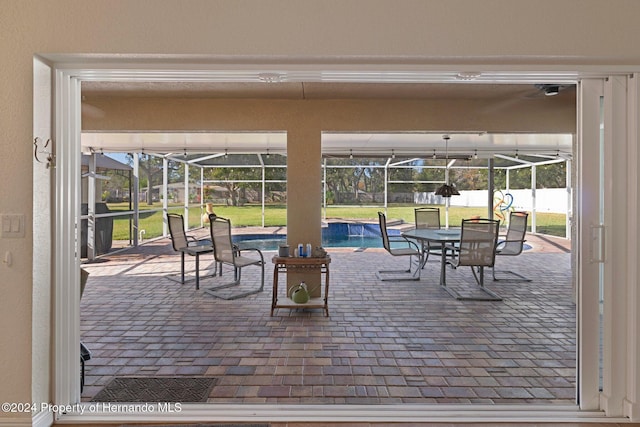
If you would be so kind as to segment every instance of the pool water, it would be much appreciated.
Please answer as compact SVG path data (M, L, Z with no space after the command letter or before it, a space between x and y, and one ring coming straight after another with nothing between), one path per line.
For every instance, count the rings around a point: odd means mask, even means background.
M330 223L327 227L323 227L322 232L322 246L325 247L382 248L382 240L380 236L379 228L379 224L351 223ZM246 248L256 248L262 250L277 250L280 244L286 244L286 235L258 234L249 234L245 235L234 235L233 240L241 249ZM398 235L401 233L397 230L389 229L389 235Z
M262 250L277 250L280 244L287 244L285 235L276 237L269 235L268 237L263 235L238 235L233 238L234 242L240 249L255 248ZM347 236L342 238L322 239L322 246L327 248L332 247L376 248L382 248L382 239L378 237Z
M331 223L322 229L322 246L326 248L382 248L382 241L379 230L378 224L337 223ZM277 250L280 244L287 244L286 235L260 234L246 234L244 235L233 235L233 241L240 249L255 248L266 251ZM400 230L388 229L389 236L396 236L400 235ZM392 247L406 247L405 243L392 243ZM523 249L527 250L531 249L531 245L525 244ZM291 245L293 250L294 245Z

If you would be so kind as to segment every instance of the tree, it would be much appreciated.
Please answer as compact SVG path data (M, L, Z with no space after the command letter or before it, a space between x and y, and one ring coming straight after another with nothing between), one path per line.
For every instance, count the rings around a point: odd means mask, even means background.
M139 159L139 168L140 172L139 183L140 187L144 187L146 185L147 190L146 195L147 200L146 201L149 206L153 205L153 186L161 183L161 179L163 171L163 158L148 154L133 154L129 153L127 156L130 166L133 162L133 155L137 155ZM168 162L168 177L175 179L183 179L184 171L177 162Z
M249 186L249 183L237 182L245 180L258 180L262 179L261 170L261 166L254 164L256 155L234 155L228 157L234 159L231 161L227 159L226 164L233 163L247 166L243 167L218 167L206 168L204 172L205 179L223 181L217 184L224 187L229 191L230 203L233 206L237 206L246 200L245 191Z

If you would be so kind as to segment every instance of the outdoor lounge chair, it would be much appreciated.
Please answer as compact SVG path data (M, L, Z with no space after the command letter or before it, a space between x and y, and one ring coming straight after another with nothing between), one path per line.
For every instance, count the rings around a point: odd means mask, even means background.
M493 267L495 262L495 252L498 235L499 224L499 220L483 219L468 219L462 221L461 235L459 247L453 246L447 246L446 249L454 252L454 257L445 261L455 268L463 266L469 266L478 285L480 290L488 296L462 296L447 286L443 287L455 298L461 300L502 301L501 297L489 289L484 286L484 267Z
M181 276L180 283L185 284L185 253L196 257L196 289L199 289L199 257L201 254L214 252L211 240L207 239L198 240L192 236L186 234L183 215L168 213L167 216L169 230L173 249L181 254ZM216 273L216 269L214 267L214 277Z
M210 225L211 239L213 243L214 255L216 262L220 263L220 276L222 276L222 265L228 265L233 267L234 273L234 280L229 283L212 287L206 289L205 292L216 297L228 300L236 299L261 292L264 288L265 268L264 258L261 251L255 248L249 248L241 250L232 243L231 225L230 220L211 214L210 217ZM229 295L217 292L219 290L240 285L242 268L253 265L261 267L261 282L258 288ZM251 251L256 253L259 258L248 257L241 252Z
M378 211L380 231L384 249L393 256L409 257L409 269L405 270L381 270L376 273L377 277L383 281L408 280L419 280L422 260L421 253L416 243L402 236L389 236L387 231L386 218L384 213ZM394 242L400 242L406 245L406 247L392 248L390 244ZM412 267L414 263L413 257L415 257L416 268L412 272ZM388 274L395 274L395 276L390 276L384 277ZM404 273L401 275L397 274Z
M440 209L436 207L423 207L415 209L415 229L441 229L440 218ZM441 249L440 245L433 246L427 241L422 241L422 255L423 259L422 264L422 268L424 268L430 254L441 256Z
M517 256L523 252L528 218L528 212L512 211L510 214L506 236L504 240L499 240L496 247L496 256ZM503 271L516 277L517 280L530 282L532 280L512 271ZM493 269L493 281L506 280L510 280L505 278L497 278L495 274L495 266Z

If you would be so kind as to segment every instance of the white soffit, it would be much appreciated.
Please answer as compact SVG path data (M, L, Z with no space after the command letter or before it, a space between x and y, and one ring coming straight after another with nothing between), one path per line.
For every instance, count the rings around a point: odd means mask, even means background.
M488 157L498 154L513 156L517 154L562 155L566 158L571 156L573 136L569 134L490 134L481 132L473 133L450 133L442 132L416 133L323 133L322 140L322 152L326 155L343 155L347 154L362 155L374 154L381 155L408 155L417 156L431 153L435 150L439 154L444 153L445 149L451 154L462 154L467 155L476 153L481 157ZM445 148L445 134L450 138Z
M392 154L418 156L431 154L434 150L441 154L445 151L444 134L450 137L447 145L448 153L469 155L476 153L481 157L488 157L497 154L512 156L520 154L555 155L561 155L566 158L571 157L573 137L571 134L490 134L486 133L408 132L371 133L361 132L346 133L324 132L322 136L322 151L324 155L342 156L351 154L363 156L388 156ZM115 152L142 152L167 154L186 151L190 153L267 153L265 152L286 154L287 134L283 132L148 132L82 133L82 151L88 153L92 151Z
M220 152L237 153L263 153L267 151L274 153L286 153L286 132L139 132L99 133L82 133L81 140L82 151L86 153L91 151L118 152L132 152L167 153L187 151L191 153L216 153Z

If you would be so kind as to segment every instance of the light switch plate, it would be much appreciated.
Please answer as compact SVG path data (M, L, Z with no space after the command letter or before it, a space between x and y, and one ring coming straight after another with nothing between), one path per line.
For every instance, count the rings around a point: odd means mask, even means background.
M22 214L2 214L0 217L0 238L21 238L25 236L25 216Z

